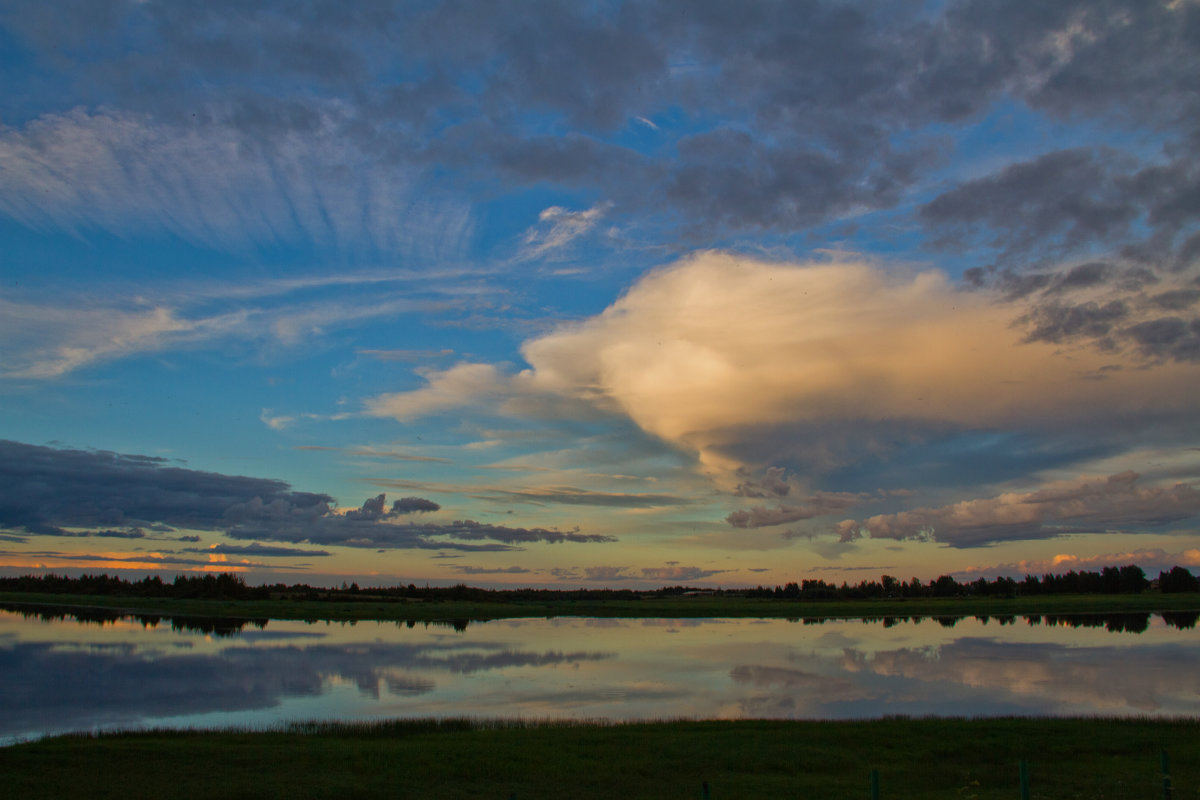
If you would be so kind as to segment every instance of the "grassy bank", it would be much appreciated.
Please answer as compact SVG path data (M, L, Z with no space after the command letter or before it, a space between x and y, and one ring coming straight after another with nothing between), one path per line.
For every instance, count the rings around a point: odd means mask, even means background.
M702 596L660 597L615 601L499 602L450 601L432 602L407 602L366 597L353 601L329 600L217 600L69 595L1 592L0 602L11 604L108 609L134 613L258 619L422 621L483 620L529 617L575 616L641 618L759 617L764 618L946 616L1147 612L1200 609L1200 593L1161 594L1157 592L1122 595L1053 595L1024 597L936 598L824 601Z
M700 798L705 781L713 798L869 797L870 770L878 770L881 798L1019 798L1018 763L1028 760L1033 798L1162 798L1160 752L1168 750L1176 797L1195 797L1200 786L1200 721L1001 719L890 719L862 722L714 721L603 725L474 725L461 721L384 723L359 726L314 726L306 731L258 733L143 733L54 738L0 749L0 770L9 796L51 798L343 798L347 797L432 798Z

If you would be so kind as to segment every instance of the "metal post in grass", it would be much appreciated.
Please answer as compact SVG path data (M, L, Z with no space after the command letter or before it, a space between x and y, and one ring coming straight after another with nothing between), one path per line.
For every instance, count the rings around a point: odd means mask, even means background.
M879 800L880 796L880 787L879 774L878 770L874 769L870 771L870 794L871 800Z
M1021 800L1030 800L1030 789L1029 770L1027 761L1023 759L1019 761L1019 770L1020 792Z
M711 800L711 796L710 789L708 782L704 781L702 784L702 800Z
M1164 800L1171 800L1172 796L1172 786L1169 763L1169 759L1167 751L1163 749L1160 754L1160 760Z

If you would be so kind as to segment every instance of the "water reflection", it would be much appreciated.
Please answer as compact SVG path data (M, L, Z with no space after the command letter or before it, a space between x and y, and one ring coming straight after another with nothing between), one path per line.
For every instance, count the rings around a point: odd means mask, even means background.
M28 608L0 611L0 734L3 741L67 730L147 726L267 725L290 720L403 716L499 716L592 718L753 717L851 718L903 714L1039 714L1194 715L1200 712L1200 635L1196 631L1198 613L949 617L889 617L872 620L691 619L687 620L530 619L438 625L420 623L233 621Z
M245 619L226 617L174 616L140 613L130 613L107 609L83 609L68 606L3 604L0 609L18 614L27 619L37 619L45 622L66 621L100 625L113 625L124 620L134 620L146 628L155 628L162 624L170 626L173 630L195 632L217 636L232 636L242 632L248 625L263 630L268 624L267 618L251 618Z

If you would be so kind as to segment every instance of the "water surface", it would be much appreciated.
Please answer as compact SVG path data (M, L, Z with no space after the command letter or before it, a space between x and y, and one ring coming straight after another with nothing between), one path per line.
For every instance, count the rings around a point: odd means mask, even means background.
M714 718L871 718L889 715L1197 715L1200 711L1200 637L1194 613L990 618L791 621L780 619L522 619L451 625L416 623L176 620L102 613L85 620L74 614L0 610L0 740L7 742L63 731L145 727L269 726L300 720L443 716L601 719Z

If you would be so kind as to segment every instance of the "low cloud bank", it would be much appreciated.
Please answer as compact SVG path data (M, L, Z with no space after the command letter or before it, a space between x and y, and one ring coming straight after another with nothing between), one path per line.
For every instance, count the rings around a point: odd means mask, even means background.
M320 556L328 553L267 546L262 541L393 549L511 550L532 542L611 542L613 537L552 529L508 527L469 520L401 524L400 518L442 510L438 503L421 497L404 497L388 506L383 493L365 501L362 507L339 511L330 495L295 491L282 481L205 472L172 466L163 458L98 451L69 450L0 440L0 527L42 536L80 536L80 531L67 529L127 524L129 533L104 530L84 531L85 535L139 537L139 526L165 525L174 527L224 531L230 538L255 541L249 546L220 545L213 553L270 556Z
M936 508L920 508L892 514L877 515L861 521L846 520L836 525L841 541L849 541L865 536L877 539L929 539L956 547L977 547L1010 540L1042 539L1070 533L1102 532L1113 529L1160 527L1200 515L1200 491L1196 486L1184 483L1161 487L1139 485L1140 475L1128 471L1106 477L1057 482L1037 491L1004 493L992 498L974 499Z

